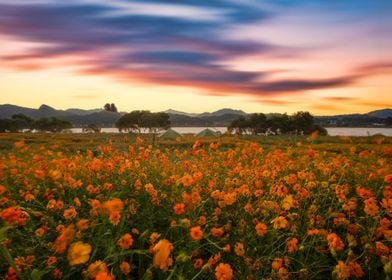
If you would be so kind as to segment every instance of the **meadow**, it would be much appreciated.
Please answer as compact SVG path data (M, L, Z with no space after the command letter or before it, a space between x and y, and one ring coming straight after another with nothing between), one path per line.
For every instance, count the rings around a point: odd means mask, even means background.
M270 279L389 279L392 274L392 186L392 138L380 136L369 137L285 136L261 137L229 137L197 139L190 136L175 140L153 139L149 136L118 134L0 134L0 278L7 279Z

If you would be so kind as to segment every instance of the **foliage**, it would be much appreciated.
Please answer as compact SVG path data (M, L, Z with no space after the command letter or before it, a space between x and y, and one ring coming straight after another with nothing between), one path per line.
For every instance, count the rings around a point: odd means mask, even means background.
M104 110L110 112L118 112L118 110L114 103L108 104L110 103L106 103L104 106Z
M72 124L67 120L61 119L55 117L49 118L42 118L35 120L25 115L21 114L13 115L11 119L0 119L0 132L19 132L24 130L28 130L30 131L34 129L41 131L60 132L65 129L71 128Z
M38 130L39 131L61 132L62 130L67 129L72 127L72 125L69 121L61 119L54 117L50 117L52 118L41 118L34 122L34 128Z
M268 118L264 113L257 113L251 114L247 117L242 116L232 122L228 128L228 130L237 134L246 134L250 135L265 134L294 134L309 134L316 130L322 135L326 135L326 129L314 124L314 117L308 112L304 112L300 111L290 116L286 114L279 114L273 115Z
M148 131L152 133L156 133L163 129L168 129L170 126L169 115L163 112L153 113L149 111L133 111L129 113L122 116L115 124L117 128L121 131L131 131L140 133L142 129L148 129Z

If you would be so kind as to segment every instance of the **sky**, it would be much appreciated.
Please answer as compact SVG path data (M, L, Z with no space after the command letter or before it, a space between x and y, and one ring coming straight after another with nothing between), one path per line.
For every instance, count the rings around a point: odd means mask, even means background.
M223 108L241 109L247 112L280 113L293 113L299 111L308 111L315 115L329 115L349 113L363 113L392 106L392 1L388 0L226 0L170 0L166 1L94 0L0 0L0 104L13 104L34 109L45 103L57 109L78 108L88 109L102 108L105 103L115 103L120 111L149 110L155 112L169 109L197 113L214 111Z

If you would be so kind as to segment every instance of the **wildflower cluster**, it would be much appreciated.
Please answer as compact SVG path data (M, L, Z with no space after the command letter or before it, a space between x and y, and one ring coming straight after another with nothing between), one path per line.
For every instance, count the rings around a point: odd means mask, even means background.
M392 275L392 170L390 144L381 144L362 149L360 145L331 150L318 148L310 143L289 145L282 148L272 147L264 150L260 143L237 141L228 146L215 142L210 145L198 141L193 145L180 149L175 147L154 148L145 144L140 137L125 150L115 149L110 143L99 147L96 151L86 150L68 154L56 146L33 148L26 144L17 144L12 151L0 154L0 279L29 279L40 275L45 279L162 279L175 276L179 279L305 279L334 277L338 279L361 278L383 279Z

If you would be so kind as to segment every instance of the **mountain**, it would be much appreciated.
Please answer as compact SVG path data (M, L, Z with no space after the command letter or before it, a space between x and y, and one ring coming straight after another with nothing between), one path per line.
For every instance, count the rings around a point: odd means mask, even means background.
M199 114L191 113L187 113L170 109L164 112L169 114L172 127L178 126L182 127L189 126L210 126L221 127L228 126L233 120L237 119L241 116L245 116L248 114L240 110L237 110L225 108L211 113L207 112Z
M0 105L0 119L10 118L16 114L23 114L32 118L35 119L46 117L47 118L53 117L62 118L71 122L75 126L84 126L90 124L95 124L100 127L112 127L116 121L120 118L123 113L108 112L102 109L98 109L86 110L74 108L65 110L58 110L50 106L43 104L37 109L27 108L13 105L9 104Z
M248 114L241 110L237 110L226 108L213 112L212 113L208 113L208 112L200 114L199 117L219 116L228 115L234 115L245 116Z
M392 109L385 108L387 109L375 110L377 111L372 111L368 113L367 114L373 117L381 118L383 119L388 118L392 118Z
M192 113L188 113L184 112L171 109L167 109L169 110L164 111L165 113L175 115L179 115L191 117L196 117L200 114Z
M11 118L12 116L12 115L20 113L28 116L32 116L36 110L37 109L34 109L18 106L10 104L3 104L5 105L0 105L0 118Z
M88 115L93 113L97 113L102 111L102 109L94 109L86 110L74 108L71 108L64 111L68 114L75 115L77 115L81 116Z
M9 104L4 104L0 106L0 119L10 118L16 114L23 114L32 118L36 119L44 117L56 117L65 119L69 121L75 126L84 126L90 124L94 124L100 127L113 127L115 123L125 112L108 112L102 109L96 109L86 110L75 108L64 110L58 110L48 105L43 104L37 109L28 108ZM170 115L171 126L197 126L224 127L229 125L232 121L248 114L241 110L237 110L228 108L224 108L211 113L207 112L199 114L193 113L187 113L171 109L164 111ZM378 110L363 114L353 114L330 116L315 116L315 123L324 126L392 126L392 109L386 108L387 109ZM265 114L269 117L276 114Z

